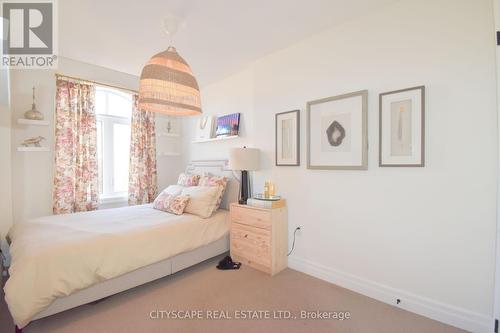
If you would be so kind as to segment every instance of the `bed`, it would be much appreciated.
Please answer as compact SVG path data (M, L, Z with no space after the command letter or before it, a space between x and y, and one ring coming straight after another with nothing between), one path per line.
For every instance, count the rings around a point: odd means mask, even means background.
M227 210L231 202L238 201L238 182L227 168L227 161L192 161L187 168L188 172L197 173L208 172L230 178L220 210L206 220L192 214L174 215L153 209L151 205L144 205L101 210L82 213L42 217L14 225L10 233L12 262L9 270L10 276L5 286L6 300L17 327L22 328L32 321L110 296L120 292L171 274L228 251L229 247L229 214Z

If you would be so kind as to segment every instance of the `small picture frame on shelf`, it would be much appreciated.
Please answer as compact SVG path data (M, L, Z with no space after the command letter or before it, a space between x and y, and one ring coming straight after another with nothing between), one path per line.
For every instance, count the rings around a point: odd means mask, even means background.
M201 116L198 120L196 126L196 135L195 140L204 140L213 138L214 127L215 121L214 122L214 117L210 115L206 116Z
M217 137L233 136L237 136L239 132L240 117L240 113L234 113L227 115L217 117L216 136Z
M294 110L292 111L283 112L275 114L275 162L276 166L300 166L300 110Z
M379 95L379 167L425 167L425 86L418 86L384 93Z

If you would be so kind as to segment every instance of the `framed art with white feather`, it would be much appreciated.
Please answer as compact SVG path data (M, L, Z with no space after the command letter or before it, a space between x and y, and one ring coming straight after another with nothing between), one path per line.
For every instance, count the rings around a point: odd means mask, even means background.
M424 167L425 163L425 86L419 86L400 90L383 93L379 95L379 167Z
M292 111L277 113L275 116L275 160L276 166L300 166L300 110L294 110Z

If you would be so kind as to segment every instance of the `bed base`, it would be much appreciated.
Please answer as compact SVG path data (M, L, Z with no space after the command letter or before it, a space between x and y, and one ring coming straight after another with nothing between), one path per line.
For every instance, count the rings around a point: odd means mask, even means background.
M104 281L74 293L68 296L56 299L50 306L36 316L33 320L40 319L73 308L86 304L91 303L121 292L175 273L179 271L229 251L229 235L227 234L217 241L191 251L183 253L171 258L138 269L115 278ZM16 333L23 332L16 325Z
M206 260L217 256L229 251L229 234L226 234L223 238L210 244L142 268L109 280L104 281L65 297L56 299L50 306L36 316L33 320L40 319L73 308L100 300L121 292L172 274ZM186 168L186 172L196 173L200 174L206 172L218 175L225 175L229 180L221 206L223 208L229 210L230 203L238 201L239 189L239 180L235 178L233 171L228 169L228 160L196 160L190 162ZM15 333L22 333L22 330L15 326Z

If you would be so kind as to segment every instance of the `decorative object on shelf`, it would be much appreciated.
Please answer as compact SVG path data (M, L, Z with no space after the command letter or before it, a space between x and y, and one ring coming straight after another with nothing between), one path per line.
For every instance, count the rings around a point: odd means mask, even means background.
M235 114L224 115L226 116L217 117L216 137L230 136L234 136L238 135L240 118L240 113L233 113Z
M169 46L166 51L161 52L155 55L147 62L142 71L140 79L139 100L139 109L152 112L156 112L168 115L183 116L199 115L202 114L199 87L190 67L186 61L179 55L174 46ZM165 31L171 39L178 29L181 22L179 18L172 15L165 19L164 25Z
M44 119L44 115L40 112L37 110L35 102L35 87L33 87L32 90L32 108L24 113L24 117L27 119L32 120L42 120Z
M172 129L172 125L171 120L172 119L168 118L166 128L166 133L170 134Z
M263 196L264 194L264 198L268 198L275 197L276 190L275 185L275 184L270 181L266 181L264 185L264 191Z
M276 166L300 166L300 110L295 110L275 114L275 162Z
M169 116L167 117L157 117L156 120L157 124L159 124L158 127L159 131L156 133L157 137L180 137L180 133L179 135L178 131L177 121L174 117L173 119Z
M400 90L383 93L379 95L379 167L424 167L425 163L425 86L420 86Z
M248 198L251 196L250 181L248 174L248 171L252 171L259 170L260 166L260 153L259 149L253 148L248 148L245 147L241 148L232 148L229 153L229 170L237 170L241 171L240 197L239 204L246 204Z
M210 139L213 137L214 121L214 117L212 116L203 116L198 119L196 127L196 140L201 140Z
M37 137L30 138L23 141L21 144L24 147L28 147L31 145L34 147L41 147L40 142L43 140L45 140L45 138L41 136L37 136Z
M307 102L307 169L340 169L367 170L368 143L367 132L367 90Z

